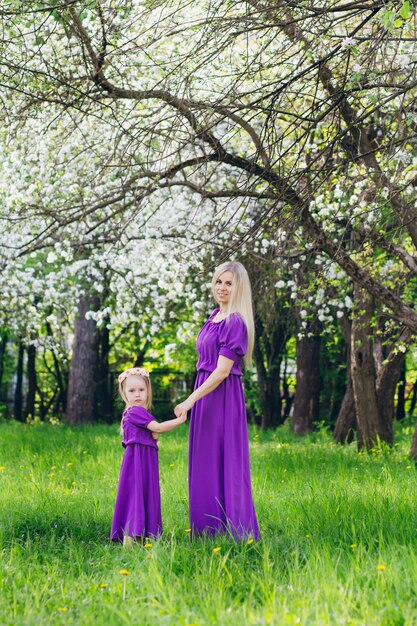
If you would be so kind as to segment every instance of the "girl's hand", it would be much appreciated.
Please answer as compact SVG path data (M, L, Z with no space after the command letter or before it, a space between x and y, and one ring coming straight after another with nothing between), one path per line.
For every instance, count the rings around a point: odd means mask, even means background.
M159 437L159 434L157 432L151 431L152 438L156 441L158 441Z
M186 422L187 418L187 413L186 411L182 413L176 418L180 425L181 424L185 422Z
M175 414L177 418L181 418L183 422L184 421L186 420L188 411L192 409L194 402L188 399L183 402L177 405L174 409L174 414Z

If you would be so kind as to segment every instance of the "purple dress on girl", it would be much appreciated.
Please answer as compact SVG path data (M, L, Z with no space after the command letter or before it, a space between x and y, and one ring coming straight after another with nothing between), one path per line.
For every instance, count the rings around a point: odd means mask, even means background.
M241 363L247 348L247 332L245 323L236 312L218 323L211 321L219 309L215 309L196 338L198 354L196 388L202 385L216 367L219 354L235 361L230 374L217 388L196 402L191 412L189 451L189 484L190 524L194 534L206 533L212 535L219 532L232 534L235 539L244 539L250 536L259 539L259 530L252 497L246 410L241 379Z
M158 447L147 426L154 418L144 407L132 406L125 410L122 421L124 437L122 443L125 451L121 466L118 489L110 537L112 541L122 541L125 535L133 537L144 537L157 536L162 533L162 528L158 460Z

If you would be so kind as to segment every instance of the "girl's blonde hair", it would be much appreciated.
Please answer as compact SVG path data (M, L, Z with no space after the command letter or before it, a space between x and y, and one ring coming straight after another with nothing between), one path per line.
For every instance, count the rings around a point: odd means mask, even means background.
M128 376L136 376L143 379L146 385L147 389L147 401L145 407L148 411L152 405L152 388L150 379L149 374L146 370L142 370L142 373L132 370L127 370L119 376L119 380L118 393L125 403L125 409L123 413L121 421L120 431L123 436L123 419L129 406L125 391L126 380Z
M226 308L226 316L235 313L239 314L245 323L248 335L248 344L246 353L244 359L245 365L251 365L255 333L250 280L246 268L239 262L224 262L215 269L212 281L212 293L215 298L215 287L217 279L226 271L230 271L234 277L234 283L232 293Z

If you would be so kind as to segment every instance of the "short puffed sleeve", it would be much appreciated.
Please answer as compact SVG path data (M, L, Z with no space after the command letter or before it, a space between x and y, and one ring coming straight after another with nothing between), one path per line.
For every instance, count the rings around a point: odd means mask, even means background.
M124 417L127 418L130 423L138 427L146 428L149 423L155 419L144 407L136 406L132 406L125 410Z
M246 324L240 316L236 314L231 314L229 318L225 320L219 334L220 346L219 355L224 356L234 361L238 361L242 359L246 353L248 341L248 338Z

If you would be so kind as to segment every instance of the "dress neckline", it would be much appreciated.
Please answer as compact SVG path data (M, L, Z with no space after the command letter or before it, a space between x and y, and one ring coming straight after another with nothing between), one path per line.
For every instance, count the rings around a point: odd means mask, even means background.
M216 322L213 318L216 316L220 309L218 308L216 308L212 313L210 316L208 322L209 320L212 324L216 324L217 325L226 320L228 316L227 316L220 320Z

